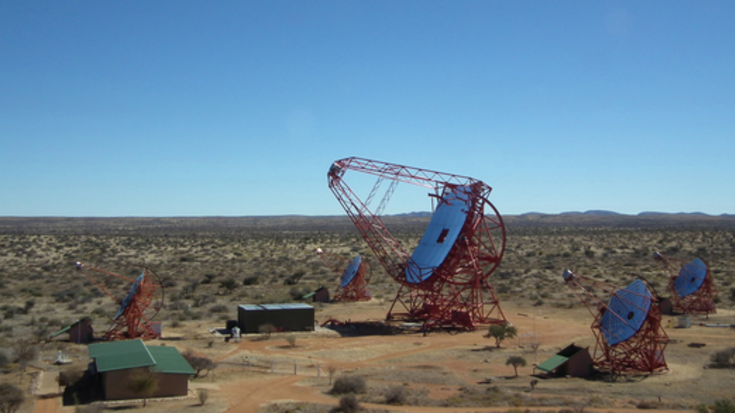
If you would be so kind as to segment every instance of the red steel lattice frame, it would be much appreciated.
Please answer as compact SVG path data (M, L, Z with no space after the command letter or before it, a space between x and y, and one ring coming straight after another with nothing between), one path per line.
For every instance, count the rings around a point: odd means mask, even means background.
M495 208L488 200L491 188L483 182L473 178L359 158L351 157L334 162L328 173L329 186L360 234L389 275L401 285L386 318L424 321L424 328L442 328L446 327L474 330L478 324L499 324L507 322L488 278L501 262L505 244L505 228L501 217ZM433 271L433 276L419 283L409 283L404 271L411 256L388 230L379 215L371 211L368 205L369 201L374 195L375 187L368 198L368 202L363 202L345 182L344 175L348 170L377 176L379 181L386 179L396 182L402 182L431 189L433 196L441 202L446 191L460 187L469 193L467 217L455 244L441 265ZM382 209L387 198L383 198L378 210Z
M667 290L670 294L673 310L678 313L687 314L703 314L707 315L716 313L715 301L717 293L713 277L706 262L702 259L707 268L705 278L701 287L695 292L685 297L681 297L677 292L675 286L675 282L679 274L687 263L682 260L675 258L666 256L657 251L654 255L654 259L662 265L669 276L669 282L667 286Z
M335 301L344 301L348 302L359 301L366 301L371 299L371 295L367 288L370 278L369 266L364 258L363 258L357 271L351 281L344 287L339 287L333 299ZM316 252L323 262L334 272L339 275L343 274L350 262L350 260L341 256L327 252L319 247Z
M105 339L109 341L132 339L138 338L149 339L159 337L153 328L151 322L163 305L163 292L161 284L153 281L155 274L148 267L143 267L143 279L136 292L120 316L113 320L105 335ZM118 299L105 288L101 282L90 275L89 270L111 277L121 279L133 284L136 280L111 272L77 262L76 270L80 272L108 296L121 306L123 299ZM156 306L152 306L154 298L160 299Z
M567 271L565 275L566 283L586 306L594 318L591 329L596 339L596 344L593 356L593 361L597 369L602 372L616 374L646 374L661 373L669 370L665 360L664 351L669 341L668 336L661 324L661 312L659 306L659 300L651 288L647 288L651 294L651 305L646 318L637 333L628 339L614 345L609 345L601 329L602 318L608 310L608 306L581 284L580 280L611 295L620 289L608 283L602 282Z

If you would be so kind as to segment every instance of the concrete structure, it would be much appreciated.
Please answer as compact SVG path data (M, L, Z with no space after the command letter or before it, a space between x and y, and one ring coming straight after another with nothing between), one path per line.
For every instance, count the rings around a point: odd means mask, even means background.
M188 395L188 379L196 373L176 348L165 346L146 346L142 339L130 340L92 344L88 346L89 355L92 360L93 370L101 381L105 400L138 399L143 397L133 392L130 388L131 381L139 374L151 372L157 376L157 389L148 397L171 397Z
M67 332L69 336L69 341L79 344L86 344L92 342L94 339L93 335L94 331L92 325L92 319L88 317L77 321L71 325L66 327L61 330L54 333L49 336L49 340Z
M260 326L270 324L274 326L276 331L313 331L315 319L314 312L314 307L303 303L296 303L294 304L276 304L254 305L242 305L238 306L238 326L243 333L259 333Z
M572 344L567 347L542 363L535 368L548 374L558 376L587 377L593 373L594 364L587 347L583 348Z

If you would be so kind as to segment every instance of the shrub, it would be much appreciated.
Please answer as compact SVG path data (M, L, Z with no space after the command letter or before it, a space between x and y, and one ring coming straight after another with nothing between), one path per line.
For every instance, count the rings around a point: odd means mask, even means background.
M407 397L406 392L404 387L399 385L395 385L388 388L385 395L385 403L392 405L405 405Z
M364 380L361 376L340 376L334 383L333 387L330 392L333 394L344 394L353 393L355 394L364 393L366 389L366 384Z
M200 405L204 405L207 400L209 396L209 393L207 389L201 388L203 389L198 389L197 396L200 403Z
M195 378L200 377L206 377L210 371L216 367L216 364L210 359L206 357L202 357L194 355L191 351L185 351L182 355L195 371ZM202 371L206 371L204 375L200 375Z
M79 370L73 369L64 370L59 373L58 378L58 382L59 386L69 387L74 385L81 380L83 376L83 372Z
M25 400L25 395L23 391L14 385L7 383L2 383L0 386L0 410L3 413L15 413Z
M359 402L354 394L348 394L348 395L341 397L338 404L337 411L345 413L351 413L359 411L360 407Z
M219 304L212 306L209 310L210 312L215 313L226 313L228 312L228 308L226 305L220 304Z
M255 275L251 276L249 276L244 278L243 281L243 285L247 286L252 285L257 285L259 282L259 276Z
M716 401L712 409L712 413L735 413L735 404L731 400L725 399L721 399Z
M276 331L276 327L272 324L269 323L265 324L261 324L258 328L259 333L262 334L265 338L269 338L270 337L272 333Z
M660 408L660 404L658 402L654 401L641 401L635 406L639 409L645 409L652 410Z
M727 349L719 351L711 355L710 358L713 367L724 368L735 367L735 346Z

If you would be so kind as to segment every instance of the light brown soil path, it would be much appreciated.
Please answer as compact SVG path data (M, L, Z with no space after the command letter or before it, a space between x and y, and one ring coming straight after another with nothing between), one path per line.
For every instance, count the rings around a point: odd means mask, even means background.
M49 398L39 398L35 400L35 404L34 413L56 413L61 411L61 407L60 398L56 397Z
M238 381L220 386L227 398L230 406L224 413L256 413L262 404L283 400L305 401L310 403L331 404L336 405L335 399L322 394L314 388L297 384L305 377L294 375L292 376L279 376L262 380L248 380Z

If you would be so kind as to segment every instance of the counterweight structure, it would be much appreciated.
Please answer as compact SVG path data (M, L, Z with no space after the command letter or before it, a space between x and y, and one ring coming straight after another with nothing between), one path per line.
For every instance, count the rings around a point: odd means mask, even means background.
M360 158L350 157L333 162L328 173L329 187L359 232L387 273L401 286L387 315L388 320L409 320L422 322L423 329L445 328L473 330L480 324L501 324L507 322L488 278L500 263L505 247L505 228L501 217L488 199L491 188L482 181L473 178ZM381 214L399 182L427 188L435 206L431 220L416 249L410 254L389 231L381 218ZM348 185L345 178L349 171L376 176L377 181L365 201L361 200ZM377 208L372 211L370 205L384 180L391 182Z
M153 328L151 322L163 306L163 289L154 272L147 267L143 267L141 274L134 279L101 269L93 267L77 262L74 267L99 288L104 293L120 305L105 335L105 339L109 341L133 339L137 338L146 339L157 338L157 334ZM132 284L126 296L122 299L117 298L104 286L110 277L123 280Z
M337 274L341 274L340 279L340 286L335 295L334 301L363 301L370 300L371 294L366 288L369 282L370 276L369 265L359 254L351 260L338 255L327 252L320 248L316 250L318 255L325 264Z
M667 288L671 296L672 306L675 312L687 314L711 314L716 312L715 300L717 293L712 276L706 263L700 258L696 258L688 263L676 258L666 256L659 252L655 252L653 258L663 266L669 277L669 282Z
M566 270L563 275L564 280L577 296L587 307L594 318L591 328L596 338L596 345L593 357L594 364L599 371L614 374L650 374L668 371L664 355L664 351L669 341L667 334L661 325L661 312L658 305L659 299L640 278L624 288L620 289L609 284L574 274L571 270ZM606 305L589 290L582 283L603 291L611 297Z

